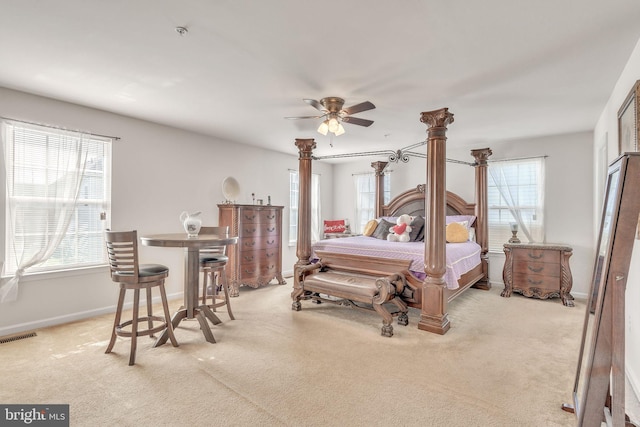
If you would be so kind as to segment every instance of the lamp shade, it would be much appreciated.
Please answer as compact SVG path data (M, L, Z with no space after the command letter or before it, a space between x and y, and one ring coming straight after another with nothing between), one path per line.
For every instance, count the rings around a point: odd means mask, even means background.
M328 126L329 131L335 133L336 133L340 124L336 118L332 117L333 118L329 119Z
M319 133L326 136L328 132L329 128L329 127L326 120L320 124L320 125L317 130Z

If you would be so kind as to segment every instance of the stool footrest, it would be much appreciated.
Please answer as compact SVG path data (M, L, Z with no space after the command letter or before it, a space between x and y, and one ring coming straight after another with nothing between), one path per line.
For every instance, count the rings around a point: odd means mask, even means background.
M152 335L159 332L163 331L167 328L167 324L165 318L157 316L147 316L138 318L138 323L152 321L162 322L157 326L152 328L142 329L136 331L136 336L143 336ZM128 331L123 329L133 324L133 320L129 320L117 326L115 330L118 336L127 337L132 337L133 335L132 331Z

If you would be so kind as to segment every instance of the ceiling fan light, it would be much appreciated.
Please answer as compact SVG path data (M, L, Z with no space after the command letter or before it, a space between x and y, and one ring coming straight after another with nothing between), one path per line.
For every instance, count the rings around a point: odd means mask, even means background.
M338 129L339 124L338 120L334 117L333 117L329 120L328 127L329 131L335 133Z
M327 123L327 119L320 124L320 125L317 130L319 133L325 136L327 135L329 128L328 124Z
M336 136L339 136L345 133L345 130L341 123L339 123L338 126L337 130L334 132Z

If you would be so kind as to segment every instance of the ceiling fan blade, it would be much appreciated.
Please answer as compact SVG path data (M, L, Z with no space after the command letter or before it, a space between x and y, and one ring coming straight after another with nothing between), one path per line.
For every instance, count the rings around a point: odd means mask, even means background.
M356 125L363 126L367 127L374 123L373 121L365 119L347 116L342 119L343 122Z
M315 119L325 117L325 115L320 115L322 116L308 116L290 117L285 117L285 119L295 120L298 119Z
M324 112L328 111L319 101L312 99L304 99L302 100L320 111Z
M364 111L375 109L375 105L369 101L365 101L365 102L360 103L344 109L343 110L346 114L350 115Z

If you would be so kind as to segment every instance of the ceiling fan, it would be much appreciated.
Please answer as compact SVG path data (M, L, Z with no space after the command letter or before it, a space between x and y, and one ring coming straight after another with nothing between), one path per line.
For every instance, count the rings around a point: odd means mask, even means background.
M354 117L351 115L361 112L374 109L375 105L368 101L366 101L343 109L344 103L344 99L337 97L325 97L319 101L312 99L304 99L302 100L318 110L324 114L315 116L286 117L286 119L309 119L324 118L317 131L325 136L328 132L332 132L337 136L342 135L345 131L341 122L367 127L374 123L370 120Z

